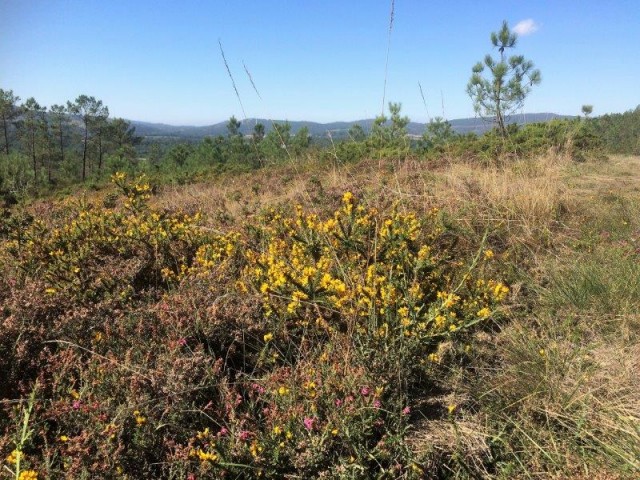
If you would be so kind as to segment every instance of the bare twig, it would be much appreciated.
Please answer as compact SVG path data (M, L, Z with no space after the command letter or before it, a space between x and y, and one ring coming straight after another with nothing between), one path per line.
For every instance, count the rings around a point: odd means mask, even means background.
M427 116L428 121L429 121L430 123L431 119L428 109L425 96L420 82L418 82L419 89L423 103Z
M220 38L219 40L219 46L222 58L234 90L237 97L242 110L244 119L247 118L244 107L242 103L240 95L233 77L231 72L227 61L225 55Z
M395 0L391 0L390 20L389 24L388 35L388 39L386 57L385 65L384 82L381 115L384 115L386 96L387 77L388 71L388 64L390 48L391 36L393 25L394 20Z
M258 97L262 100L262 98L255 84L251 74L243 60L243 66L246 73L252 86Z

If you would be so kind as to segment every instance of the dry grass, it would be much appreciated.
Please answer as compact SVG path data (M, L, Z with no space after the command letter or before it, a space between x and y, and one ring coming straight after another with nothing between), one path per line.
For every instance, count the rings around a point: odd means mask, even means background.
M385 209L395 204L422 214L438 206L465 249L477 248L486 231L490 246L500 255L500 266L530 286L527 298L519 297L517 285L512 285L513 318L473 340L472 369L455 364L442 384L446 387L439 401L430 407L441 414L416 419L409 440L411 448L447 476L517 478L633 478L640 470L640 327L640 297L628 288L638 279L637 256L640 246L640 157L613 157L607 162L577 164L565 157L551 154L537 158L489 167L457 159L432 163L409 158L401 161L371 160L342 166L308 159L241 175L226 175L215 182L165 188L154 201L161 208L203 211L213 229L236 226L265 207L301 204L320 213L336 208L344 191L354 191L370 205ZM460 405L455 417L446 418L447 403Z
M596 324L591 331L579 332L585 325L576 326L574 321L559 322L557 318L529 319L512 323L497 338L497 348L484 351L486 356L484 373L471 382L480 406L479 415L493 425L493 432L505 432L501 440L512 459L525 465L537 465L549 475L576 469L586 471L590 469L628 473L640 471L640 384L637 379L637 372L640 368L640 344L637 336L631 338L613 335L604 337L598 333Z
M552 154L532 160L523 160L504 167L490 167L462 161L452 161L439 165L411 159L400 161L367 161L352 165L330 166L313 162L303 162L236 176L225 177L215 183L202 183L176 188L166 188L158 202L161 207L194 210L199 209L215 222L225 219L231 224L254 214L265 206L302 204L317 210L335 206L344 191L351 191L363 194L369 203L384 207L396 202L404 207L425 212L436 206L442 209L467 231L480 233L486 230L505 248L514 245L524 245L535 250L539 246L547 246L552 231L561 225L561 216L569 207L571 199L563 178L570 160Z
M572 201L564 219L566 227L557 248L537 256L538 264L547 283L533 303L532 314L508 323L495 338L495 345L485 344L479 348L479 356L484 358L478 375L470 377L469 394L476 399L477 424L485 419L507 453L502 471L512 471L514 476L546 478L551 476L561 478L635 478L640 470L640 385L637 373L640 369L640 298L635 287L640 280L637 245L638 233L637 215L640 197L637 186L639 158L615 157L608 163L567 165L561 177L566 186L565 196Z

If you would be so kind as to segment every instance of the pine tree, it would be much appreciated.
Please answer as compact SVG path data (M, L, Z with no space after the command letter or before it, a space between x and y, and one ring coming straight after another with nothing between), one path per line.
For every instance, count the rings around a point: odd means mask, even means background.
M478 62L472 69L472 76L467 86L467 92L473 100L476 113L483 117L489 117L493 119L502 135L507 137L506 117L512 114L523 106L525 99L530 92L533 85L538 85L541 81L540 71L534 68L534 64L522 56L515 55L507 57L506 53L507 49L515 48L517 41L517 34L509 30L508 24L505 20L499 32L491 32L491 44L498 49L500 55L499 59L494 59L490 54L486 55L483 62ZM481 75L486 68L490 72L490 78L485 78Z

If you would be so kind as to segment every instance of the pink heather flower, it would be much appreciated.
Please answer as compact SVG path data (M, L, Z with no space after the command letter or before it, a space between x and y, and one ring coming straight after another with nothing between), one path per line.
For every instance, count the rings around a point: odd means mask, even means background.
M353 401L354 399L355 398L351 395L350 395L345 398L346 403L349 403Z
M78 410L80 408L81 404L82 403L78 400L74 400L72 404L73 409Z
M241 440L245 441L249 439L252 436L251 432L244 430L240 432L239 432L238 436L240 439Z
M368 396L370 392L370 388L365 386L361 388L360 393L364 396Z
M311 430L313 428L315 421L315 419L311 417L305 417L303 421L304 425L307 430Z
M379 409L381 406L381 402L379 400L375 400L373 404L373 407L377 409Z
M260 394L264 394L266 390L264 387L256 383L253 383L252 386L253 390L257 391Z
M341 407L342 405L342 400L341 400L338 398L336 398L336 407Z
M188 343L187 342L186 338L183 337L178 340L178 345L183 346L184 346Z
M228 433L228 431L226 427L222 427L218 433L217 435L220 436L226 436Z
M407 406L402 410L402 414L405 415L409 415L411 411L411 410L409 406Z

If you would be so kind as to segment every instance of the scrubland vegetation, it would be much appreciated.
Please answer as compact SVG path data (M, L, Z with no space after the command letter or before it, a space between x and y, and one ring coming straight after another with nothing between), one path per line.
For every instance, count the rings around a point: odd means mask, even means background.
M640 470L640 316L640 158L637 154L638 109L625 114L518 126L500 122L497 129L481 136L455 134L444 119L433 119L421 140L409 140L399 104L390 104L390 117L379 116L370 132L353 128L347 140L318 145L304 131L293 134L285 123L268 132L257 125L251 138L239 134L239 121L230 119L227 136L174 146L165 152L146 144L144 156L134 152L139 141L126 121L107 122L108 110L92 97L82 96L68 107L75 116L45 116L34 99L5 133L5 152L0 157L3 212L0 228L0 450L2 478L131 478L199 479L204 478L636 478ZM53 129L55 118L76 123L67 136ZM475 88L482 88L481 64L474 69ZM515 66L528 72L534 67L523 59Z
M376 150L371 139L335 145L335 149L285 159L251 172L226 172L184 185L158 184L148 177L115 173L110 186L54 200L33 200L8 210L3 220L1 374L3 468L25 478L30 471L46 478L294 478L569 477L632 478L639 468L638 301L638 157L602 156L603 149L576 149L575 135L585 126L575 123L528 126L527 151L491 156L506 144L490 134L462 147L448 142L420 153L392 143ZM365 158L344 162L333 153L357 147L366 150ZM515 132L507 143L516 146L523 133ZM563 130L574 134L556 142Z

